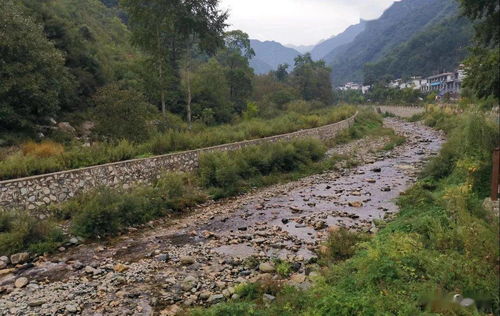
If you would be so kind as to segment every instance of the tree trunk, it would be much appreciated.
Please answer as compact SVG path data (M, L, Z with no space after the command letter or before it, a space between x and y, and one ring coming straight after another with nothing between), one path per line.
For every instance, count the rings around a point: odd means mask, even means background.
M187 109L187 116L188 126L191 131L192 125L192 120L191 105L192 99L191 88L190 77L191 55L191 42L189 37L187 45L187 57L186 70L187 92L188 93L187 98L186 111Z
M162 58L161 45L161 41L159 27L157 27L157 36L158 56L159 76L160 85L161 105L162 113L165 117L166 113L165 94L163 79L163 69Z

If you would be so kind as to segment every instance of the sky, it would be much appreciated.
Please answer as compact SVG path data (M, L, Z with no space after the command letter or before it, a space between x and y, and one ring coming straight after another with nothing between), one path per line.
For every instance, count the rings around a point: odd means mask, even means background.
M230 30L239 29L249 34L252 39L277 41L283 44L306 45L312 45L317 43L321 40L326 39L341 32L349 26L358 23L360 19L376 19L396 0L221 0L221 9L229 10L230 16L228 22Z

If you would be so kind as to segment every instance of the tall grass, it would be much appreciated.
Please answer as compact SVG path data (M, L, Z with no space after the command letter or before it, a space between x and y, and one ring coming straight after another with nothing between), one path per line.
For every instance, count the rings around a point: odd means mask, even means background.
M201 184L210 191L215 198L225 197L237 194L242 192L257 184L263 177L276 173L288 173L312 166L314 162L318 162L324 156L326 149L319 140L309 139L304 140L297 140L287 143L282 143L266 144L259 146L248 147L238 151L206 153L200 157L200 165L198 173L200 177Z
M340 121L353 115L356 108L344 106L318 111L312 114L303 114L291 113L272 119L266 120L257 118L240 122L236 124L207 127L199 125L192 130L167 129L166 131L156 133L148 141L139 144L123 140L116 143L97 143L89 147L84 147L79 144L67 145L65 149L59 144L52 142L36 143L30 142L26 144L17 152L9 154L0 161L0 180L9 179L89 166L141 157L164 154L179 151L207 147L226 143L259 138L296 131L302 129L312 128Z

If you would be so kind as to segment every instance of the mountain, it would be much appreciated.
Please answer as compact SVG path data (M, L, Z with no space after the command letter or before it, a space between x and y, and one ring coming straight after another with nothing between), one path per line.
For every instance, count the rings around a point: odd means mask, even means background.
M304 54L312 51L313 48L314 50L315 45L302 45L286 44L285 47L291 48L297 50L299 53Z
M321 42L314 47L311 52L311 55L314 60L320 60L322 59L336 48L341 46L352 42L356 37L358 35L365 30L366 25L367 21L362 19L359 24L354 25L350 26L343 32L326 40Z
M433 25L437 24L443 20L457 15L459 11L458 4L455 0L403 0L395 3L387 9L379 19L367 22L365 28L352 42L336 48L323 58L332 69L332 79L335 85L339 85L351 81L361 82L363 78L363 68L366 63L378 61L391 52L391 50L412 38L416 34Z
M257 74L263 74L273 70L277 69L278 65L286 63L293 66L295 57L301 55L297 50L290 48L286 47L279 43L274 41L267 41L263 42L258 40L251 40L251 46L254 50L256 55L250 62L250 66L254 69Z
M423 31L415 35L408 41L392 49L385 57L374 63L369 63L365 65L364 72L364 79L368 84L384 78L391 79L403 78L413 76L426 76L442 72L455 70L468 54L468 47L473 36L473 27L471 22L467 18L457 15L430 26Z

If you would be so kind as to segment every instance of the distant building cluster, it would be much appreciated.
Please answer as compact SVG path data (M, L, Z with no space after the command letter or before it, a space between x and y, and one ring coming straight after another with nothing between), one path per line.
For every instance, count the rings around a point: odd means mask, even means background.
M398 79L390 81L386 86L390 88L399 89L410 89L419 90L425 93L436 92L439 98L447 94L456 95L460 94L462 83L466 76L465 70L463 65L460 65L459 69L453 72L448 72L435 75L426 78L418 77L412 77L408 80ZM349 90L356 90L360 91L364 94L372 87L352 82L348 82L344 86L338 87L338 90L346 91Z

